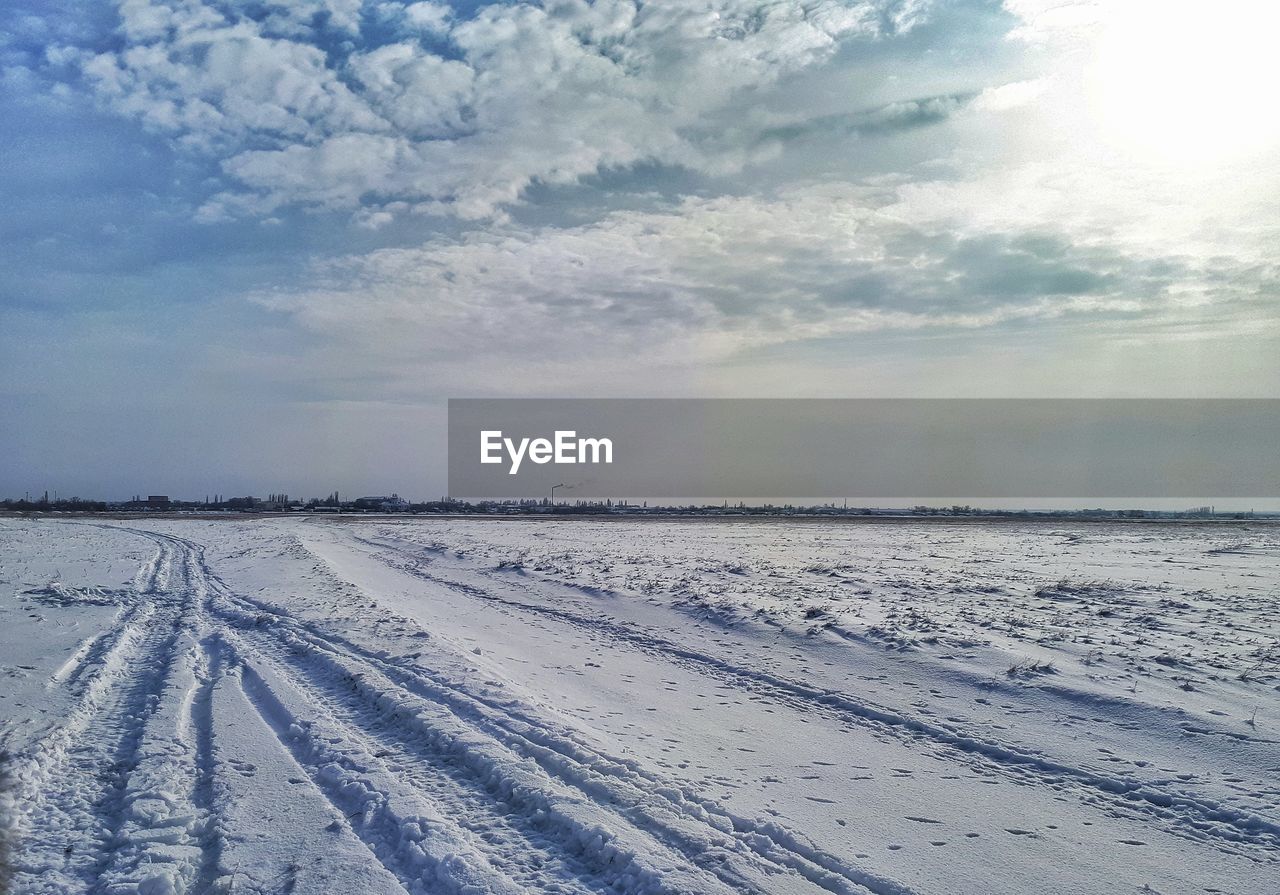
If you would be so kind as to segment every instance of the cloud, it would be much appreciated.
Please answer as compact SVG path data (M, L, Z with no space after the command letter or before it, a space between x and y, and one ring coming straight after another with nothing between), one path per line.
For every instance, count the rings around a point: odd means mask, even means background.
M897 101L862 111L806 118L794 118L786 123L777 123L759 129L754 138L755 144L790 143L799 140L867 136L909 130L943 122L970 104L975 98L975 93L957 93ZM729 145L735 142L752 142L745 137L746 128L741 127L722 133L721 140Z
M1005 84L985 89L973 99L971 106L973 110L981 112L1001 112L1024 107L1036 101L1045 93L1047 86L1043 79L1032 79Z
M473 109L477 100L475 71L465 64L429 53L414 43L405 42L384 46L372 51L353 55L347 64L361 91L362 95L397 132L411 139L456 138L472 132Z
M887 0L560 0L460 3L377 0L135 0L63 5L20 0L0 25L0 110L6 123L0 231L22 262L0 270L0 346L9 362L2 389L28 424L11 426L18 471L63 478L88 469L124 494L137 488L128 474L78 455L49 462L46 419L97 432L101 420L167 419L174 433L121 437L128 450L221 470L204 452L219 429L290 433L291 444L325 444L322 481L418 475L442 395L1239 395L1266 396L1280 378L1279 156L1273 144L1199 164L1168 164L1150 145L1188 136L1225 144L1249 130L1248 103L1262 88L1233 74L1265 67L1238 61L1230 15L1203 31L1191 13L1170 18L1186 40L1155 42L1134 4L1025 0L928 4ZM262 456L299 456L267 441L229 455L224 472L264 491ZM1098 109L1120 94L1121 128ZM1114 71L1094 64L1105 47L1124 65ZM1224 63L1178 68L1185 55Z
M1033 43L1043 43L1058 39L1069 39L1092 32L1104 22L1108 13L1107 4L1096 0L1004 0L1004 8L1021 23L1009 33L1010 38Z
M306 37L330 29L349 34L358 33L364 0L265 0L252 4L242 2L226 4L209 3L191 0L118 0L117 5L124 35L131 41L140 42L161 39L185 32L223 25L252 10L255 20L265 33Z
M414 2L403 8L402 14L405 20L414 27L431 34L447 34L449 23L453 16L452 10L446 3L428 2ZM384 5L393 15L396 4L388 3Z
M262 27L252 23L214 24L204 15L166 27L166 40L136 44L118 53L82 54L81 69L95 91L114 111L140 119L147 127L173 135L182 146L205 151L238 147L255 137L287 142L310 140L316 128L367 133L388 130L387 124L326 66L326 56L320 48L262 34Z
M219 159L229 183L200 213L205 220L264 214L292 204L353 209L363 203L410 202L421 211L484 219L517 200L532 183L569 184L598 171L652 162L720 173L743 164L741 149L699 139L698 123L730 107L742 96L832 57L842 44L899 34L920 24L927 0L788 1L715 0L697 7L677 0L638 3L631 0L552 0L483 6L468 17L438 3L361 5L357 0L234 6L186 0L124 0L120 5L122 48L66 51L103 105L173 139L181 147ZM368 33L391 33L391 39L363 37L364 20L380 24Z
M1236 259L1182 257L1157 241L1124 251L1086 240L1049 219L1007 226L971 218L959 184L938 181L932 214L919 204L921 184L808 184L765 196L687 198L667 210L614 212L594 223L573 227L501 227L403 249L387 249L322 263L304 287L258 293L253 300L315 335L362 371L361 389L374 382L375 393L470 387L482 381L510 391L512 370L520 370L519 389L551 388L567 376L591 378L626 365L648 382L656 370L715 367L772 347L906 333L978 333L1009 326L1031 326L1040 332L1085 319L1100 332L1184 334L1194 319L1202 336L1254 329L1276 266L1251 267Z

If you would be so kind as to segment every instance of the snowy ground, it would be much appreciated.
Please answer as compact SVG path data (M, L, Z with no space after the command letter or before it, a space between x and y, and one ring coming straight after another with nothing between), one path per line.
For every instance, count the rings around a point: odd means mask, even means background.
M0 811L16 892L872 893L1279 892L1280 868L1280 528L1263 525L911 522L151 519L0 520L0 716L12 755Z

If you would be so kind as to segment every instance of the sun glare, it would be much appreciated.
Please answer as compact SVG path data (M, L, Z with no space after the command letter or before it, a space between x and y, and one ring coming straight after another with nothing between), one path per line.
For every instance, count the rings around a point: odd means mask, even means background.
M1215 3L1145 0L1117 4L1102 27L1093 74L1093 88L1102 125L1110 139L1134 152L1182 163L1207 163L1252 155L1280 144L1280 107L1275 96L1280 83L1280 55L1275 44L1280 30L1280 6L1260 0L1225 0Z

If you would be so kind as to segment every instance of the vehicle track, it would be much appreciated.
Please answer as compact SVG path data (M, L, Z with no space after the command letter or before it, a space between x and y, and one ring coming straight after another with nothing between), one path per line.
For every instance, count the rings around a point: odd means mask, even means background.
M1211 839L1220 848L1260 862L1277 863L1276 849L1280 844L1280 823L1257 814L1186 793L1058 762L1040 753L1022 751L1015 746L955 730L862 701L848 693L818 689L756 668L746 668L673 642L657 634L618 624L608 619L504 595L499 590L529 590L525 582L488 577L489 585L480 586L430 571L421 560L421 553L383 540L351 536L375 551L370 554L392 568L509 610L548 617L631 648L657 656L735 686L810 711L814 711L965 762L977 769L1063 790L1069 788L1082 800L1115 810L1137 812L1160 821L1170 832L1199 840Z
M157 543L157 553L137 574L131 599L112 629L80 651L73 668L58 672L64 682L84 681L79 710L35 749L25 775L34 804L25 825L39 831L20 861L17 889L23 892L104 892L146 882L155 845L183 855L172 869L190 892L209 891L222 876L216 751L211 706L218 686L235 686L325 798L346 815L351 829L407 890L571 893L752 892L781 872L833 892L903 894L908 890L873 877L834 872L778 844L744 846L759 833L733 830L734 820L682 817L667 804L646 805L638 792L601 785L598 772L539 742L535 718L513 722L486 706L485 725L465 692L451 690L252 599L235 594L208 570L200 544L158 532L125 529ZM152 798L163 780L174 805Z
M170 686L179 657L178 643L191 624L195 599L185 570L175 565L182 557L172 544L158 544L157 553L136 575L129 603L110 629L80 650L56 673L49 684L68 687L75 695L70 712L15 761L20 801L25 806L23 826L40 834L28 837L15 854L15 891L68 893L96 891L116 880L147 873L130 856L140 860L148 846L137 840L135 792L130 785L140 766L150 760L144 749L165 689ZM205 862L204 853L212 844L201 839L193 844L196 864Z
M733 815L712 800L702 798L630 762L603 754L510 704L463 691L422 665L408 668L295 617L266 602L234 593L205 565L200 545L172 536L137 530L138 535L164 539L190 556L210 595L206 608L243 666L242 686L278 735L296 725L262 675L271 667L277 680L306 694L342 724L337 736L348 744L365 743L360 768L381 764L368 758L379 750L419 777L434 798L469 800L468 811L484 808L478 829L496 824L511 837L512 848L486 846L495 862L510 867L514 851L532 846L592 889L615 891L759 891L781 872L820 891L906 895L909 888L830 856L783 827ZM513 773L508 767L522 756L538 773ZM282 740L305 767L315 757ZM375 854L384 836L369 839ZM391 868L401 880L407 878L403 868ZM653 865L651 854L663 856L661 866Z
M287 712L253 668L268 667L273 677L304 694L312 705L327 712L364 772L373 767L386 777L401 781L425 800L436 823L450 822L449 836L460 838L518 887L532 891L550 877L567 893L619 891L620 874L609 867L608 862L594 861L575 852L571 845L556 840L555 830L526 817L490 792L485 783L452 756L421 735L415 736L401 706L378 705L380 701L350 672L317 668L306 647L282 648L278 642L259 642L250 648L240 636L237 652L248 659L242 677L258 703L270 703L278 717L291 717L290 726L299 720Z
M42 832L19 857L16 892L95 892L138 886L161 854L191 893L209 892L225 885L223 804L231 774L219 757L215 705L257 715L263 726L241 748L279 748L319 803L333 807L352 844L409 891L641 895L645 893L816 892L909 895L909 887L830 854L778 823L740 816L690 783L669 779L650 765L617 755L503 690L458 680L455 648L428 637L407 657L363 645L323 621L308 621L265 599L235 592L209 567L201 544L161 532L106 524L157 544L108 630L81 645L48 682L73 694L73 710L20 759L19 784L31 803L26 825ZM537 601L532 583L481 570L431 568L413 548L356 537L380 561L400 572L493 604L504 613L541 616L689 669L749 693L841 721L980 770L1074 795L1109 812L1138 813L1172 830L1260 862L1274 862L1280 827L1268 819L1173 791L1058 763L998 741L984 739L683 646L652 632ZM176 781L164 799L155 799L161 781Z
M149 726L170 724L152 717L165 687L184 691L175 725L185 749L162 760L188 778L183 803L199 818L200 847L185 872L191 891L208 890L222 874L216 752L210 705L219 686L235 686L323 796L346 814L351 829L408 890L429 878L448 890L594 892L739 892L776 890L783 877L785 890L910 895L906 887L835 859L778 825L740 817L629 762L603 754L512 703L480 697L425 667L406 667L288 614L278 607L234 593L208 568L200 543L155 531L106 526L151 539L158 551L133 581L137 599L124 609L117 626L84 651L86 690L94 688L83 731L66 731L69 739L115 744L115 770L101 782L96 808L104 832L87 862L66 877L73 886L19 887L20 891L89 891L135 877L144 857L145 826L128 814L130 775L146 778L152 771L140 753ZM80 779L46 787L45 801L57 806L89 784ZM140 667L164 667L164 673L131 676ZM82 771L98 774L103 762L86 761ZM41 831L52 818L31 817ZM114 739L103 733L115 717ZM83 818L74 818L67 830L83 826Z

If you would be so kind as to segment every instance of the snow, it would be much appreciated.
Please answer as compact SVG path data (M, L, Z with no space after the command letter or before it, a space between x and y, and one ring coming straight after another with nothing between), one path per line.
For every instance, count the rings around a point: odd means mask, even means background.
M0 831L14 830L14 892L871 893L1201 891L1274 893L1280 854L1280 533L1273 525L945 521L690 521L143 517L136 519L0 519L0 714L9 750Z

